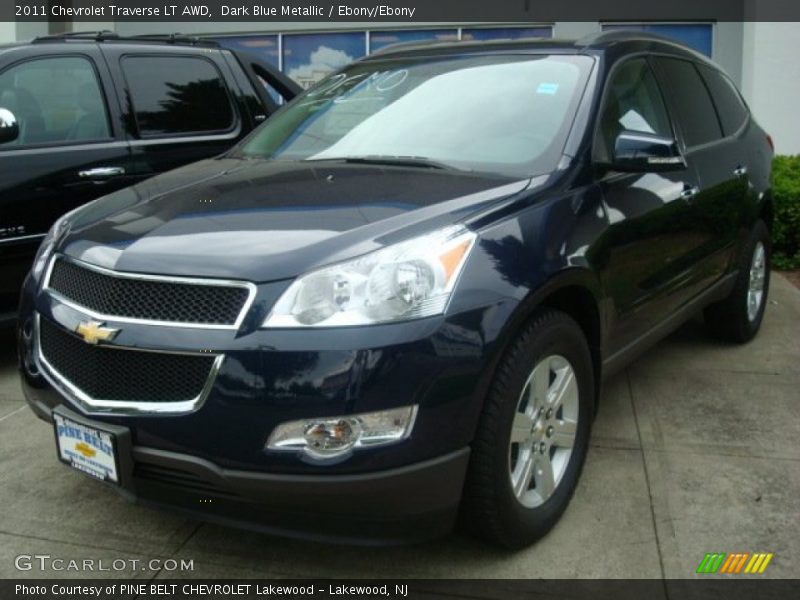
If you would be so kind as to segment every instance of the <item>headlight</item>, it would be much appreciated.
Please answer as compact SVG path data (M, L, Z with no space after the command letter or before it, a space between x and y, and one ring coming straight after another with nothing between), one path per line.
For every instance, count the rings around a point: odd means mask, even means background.
M407 438L411 433L417 412L417 405L387 410L346 416L315 418L284 423L275 428L268 440L266 448L270 450L301 451L315 458L330 458L343 455L353 449L381 446L398 442Z
M476 239L476 234L457 225L378 250L353 260L322 268L300 277L282 295L262 326L273 328L328 327L366 325L425 317L443 313L468 255Z

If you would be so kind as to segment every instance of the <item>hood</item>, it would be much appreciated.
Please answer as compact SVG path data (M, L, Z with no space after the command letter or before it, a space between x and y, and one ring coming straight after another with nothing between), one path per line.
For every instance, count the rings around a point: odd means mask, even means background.
M119 271L237 279L263 282L294 277L315 267L360 255L379 247L453 223L494 202L525 189L529 182L453 171L331 162L314 163L229 159L215 159L195 163L148 180L95 201L72 217L69 234L60 245L61 252L90 263Z

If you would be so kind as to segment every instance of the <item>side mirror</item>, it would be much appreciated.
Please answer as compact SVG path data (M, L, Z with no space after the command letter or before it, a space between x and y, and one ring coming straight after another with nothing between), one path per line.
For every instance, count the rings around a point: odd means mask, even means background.
M611 168L625 172L660 172L684 169L688 166L674 139L651 134L635 132L626 130L621 132L615 140L614 154L612 161Z
M0 108L0 144L10 142L16 140L19 135L19 126L16 117L11 111L4 108Z

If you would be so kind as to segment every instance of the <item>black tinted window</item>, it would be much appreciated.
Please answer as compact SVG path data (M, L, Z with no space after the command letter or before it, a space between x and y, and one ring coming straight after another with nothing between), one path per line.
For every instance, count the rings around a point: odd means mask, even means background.
M707 89L695 67L691 62L677 59L657 58L664 72L665 79L664 83L674 102L686 143L690 147L714 141L722 137L719 121Z
M714 69L700 65L699 69L711 93L721 121L724 133L727 136L736 132L746 122L748 111L734 85L725 75Z
M599 160L609 160L616 138L623 130L654 134L666 137L673 136L668 116L660 90L651 70L644 59L633 59L625 63L614 72L608 83L600 120L596 152Z
M234 117L224 82L213 64L203 58L183 57L137 56L123 58L122 67L129 87L138 128L141 136L222 131L232 128Z
M2 146L6 147L42 144L59 145L63 143L97 141L110 138L111 134L103 93L93 65L86 58L65 56L32 60L18 64L0 73L0 107L11 111L18 121L20 132L17 139Z

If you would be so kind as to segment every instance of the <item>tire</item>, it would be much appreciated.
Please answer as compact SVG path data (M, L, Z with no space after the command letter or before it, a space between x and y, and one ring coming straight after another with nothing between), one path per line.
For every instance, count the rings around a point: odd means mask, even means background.
M735 343L744 343L750 341L759 330L766 307L769 289L771 248L769 231L764 221L758 220L753 227L750 238L739 259L738 274L734 287L729 296L720 302L710 305L704 311L705 321L711 333L716 337L722 340ZM757 310L750 309L754 297L751 293L751 283L758 287L758 270L755 260L760 248L763 253L763 274L761 278L762 292L758 298Z
M473 446L465 487L462 521L476 535L494 544L511 549L517 549L529 545L546 534L555 524L565 510L574 492L586 455L594 406L594 372L589 346L581 329L571 317L557 310L543 309L537 312L513 341L499 364L485 402ZM548 496L547 477L538 475L540 463L535 464L530 483L526 486L522 478L529 463L526 457L539 462L548 457L553 473L554 491ZM549 416L540 398L555 398L535 385L545 381L545 377L535 377L545 372L549 391L561 389L563 404ZM566 456L569 443L569 420L576 421L571 448ZM530 435L524 442L512 442L512 424L515 440ZM569 383L570 368L573 375L574 389ZM514 489L514 473L520 475L516 479L517 493ZM527 452L530 443L533 453ZM539 418L530 418L531 412Z

